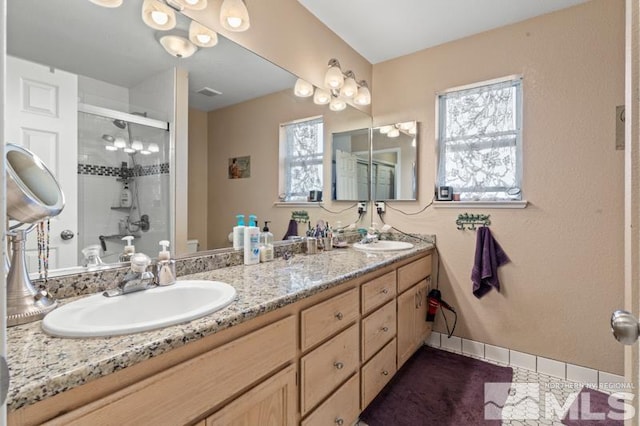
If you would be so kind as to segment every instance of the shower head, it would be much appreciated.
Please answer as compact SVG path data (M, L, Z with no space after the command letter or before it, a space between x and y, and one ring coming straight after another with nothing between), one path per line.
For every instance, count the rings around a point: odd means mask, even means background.
M116 119L114 121L113 119L113 124L117 127L121 129L125 129L127 125L127 124L124 120Z

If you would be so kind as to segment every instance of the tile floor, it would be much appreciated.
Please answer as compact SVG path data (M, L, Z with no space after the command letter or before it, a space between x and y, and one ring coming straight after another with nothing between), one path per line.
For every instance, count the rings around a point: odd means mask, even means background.
M533 371L513 366L513 386L502 413L502 426L536 426L540 425L563 426L560 420L565 417L569 407L580 391L582 387L579 383L572 382ZM530 395L538 392L538 399L529 404L516 404L523 400L523 395ZM498 365L507 366L503 364L478 357L470 356L484 362L488 362ZM359 421L353 426L369 426L363 422ZM553 403L554 407L546 408L546 401Z

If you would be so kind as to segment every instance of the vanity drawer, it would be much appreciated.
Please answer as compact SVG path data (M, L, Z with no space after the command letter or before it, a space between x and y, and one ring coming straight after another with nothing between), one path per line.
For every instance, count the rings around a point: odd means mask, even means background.
M388 273L372 280L362 285L362 314L365 315L379 306L392 299L396 293L396 271L392 271Z
M357 419L360 412L359 407L359 374L353 375L346 383L306 418L301 424L301 426L324 426L328 425L341 424L345 426L352 425Z
M384 306L377 310L366 318L362 320L362 361L366 361L396 335L396 306L395 301L391 301Z
M212 408L240 392L294 358L296 354L295 331L295 316L290 316L283 319L146 379L91 404L96 408L77 417L71 411L72 419L59 418L61 424L69 425L128 424L186 424L201 416Z
M327 300L301 312L301 346L304 351L334 334L345 327L358 318L359 309L358 304L358 288L353 289Z
M396 371L396 339L393 339L374 357L362 368L361 376L362 378L362 409L366 408L369 404L388 382L392 378Z
M415 284L424 279L431 274L432 268L432 258L430 254L425 257L417 260L401 267L397 271L397 293L400 294Z
M308 354L301 358L300 366L301 374L301 411L303 415L307 413L324 398L331 393L345 380L352 374L357 371L359 352L358 325L354 323L352 326Z

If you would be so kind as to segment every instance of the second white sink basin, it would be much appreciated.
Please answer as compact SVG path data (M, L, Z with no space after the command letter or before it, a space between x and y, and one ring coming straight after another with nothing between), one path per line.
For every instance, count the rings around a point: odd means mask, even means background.
M354 243L353 246L354 248L367 251L390 251L405 250L413 248L415 246L411 243L399 241L384 240L366 244L358 243Z
M227 306L236 298L236 290L224 282L200 280L183 280L169 286L150 289L113 297L105 297L100 293L66 304L47 314L43 320L42 327L45 332L51 335L61 337L101 337L128 334L156 329L189 321L209 314Z

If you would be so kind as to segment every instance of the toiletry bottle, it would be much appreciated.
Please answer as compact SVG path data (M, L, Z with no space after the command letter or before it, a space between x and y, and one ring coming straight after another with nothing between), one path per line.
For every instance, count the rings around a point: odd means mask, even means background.
M135 246L131 244L134 237L130 235L129 235L122 238L123 241L126 241L126 246L125 244L123 252L119 257L119 261L122 262L128 262L131 260L131 256L135 253Z
M236 215L237 221L237 225L233 229L233 248L236 250L242 249L244 246L244 234L245 230L244 215Z
M124 186L121 192L120 199L120 207L123 207L128 208L132 206L132 195L131 191L128 187L128 182L125 181Z
M269 230L268 225L269 221L265 221L265 224L261 234L260 235L260 262L266 262L274 260L273 234Z
M257 219L255 215L249 215L249 226L246 227L244 231L244 265L250 265L259 263L260 259L260 255L259 240L260 230L256 222Z
M166 240L159 241L161 248L158 257L156 277L157 283L160 286L167 286L175 283L176 279L175 260L171 258L170 253L168 249L170 242Z

